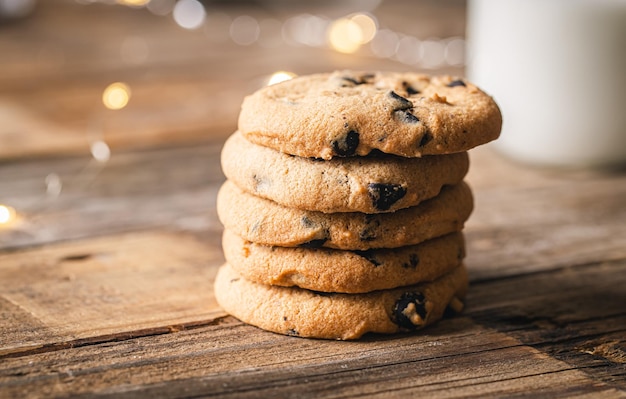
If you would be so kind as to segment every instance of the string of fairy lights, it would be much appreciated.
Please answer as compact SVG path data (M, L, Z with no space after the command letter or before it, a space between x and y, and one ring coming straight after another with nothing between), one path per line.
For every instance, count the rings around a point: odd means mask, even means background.
M323 48L345 54L356 54L391 60L420 69L433 69L447 66L460 67L465 64L465 43L462 37L422 39L380 26L376 17L372 12L382 0L364 0L361 5L364 10L333 19L322 15L298 14L281 21L273 18L258 19L249 15L232 16L223 12L209 12L204 4L197 0L76 0L78 4L105 3L147 10L156 16L169 17L181 28L189 30L202 30L209 40L221 42L228 40L239 46L257 45L266 48L273 48L281 46L303 46ZM111 157L111 150L101 134L87 133L91 158L88 165L95 163L96 167L83 167L83 173L91 173L92 178L104 167ZM129 83L113 82L102 91L102 104L106 109L115 111L125 108L131 99L131 89ZM128 61L139 63L145 61L150 53L147 44L140 37L132 37L122 43L119 56ZM0 230L18 225L22 221L21 214L28 211L0 203ZM46 197L48 201L58 197L63 190L63 180L57 173L50 173L45 177ZM267 77L266 84L270 85L296 77L293 72L279 71Z

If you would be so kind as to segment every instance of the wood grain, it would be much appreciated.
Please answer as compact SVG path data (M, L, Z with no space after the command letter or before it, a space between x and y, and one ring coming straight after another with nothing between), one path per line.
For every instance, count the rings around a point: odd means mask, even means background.
M217 306L213 297L210 282L223 258L220 249L204 244L189 236L169 234L147 233L145 234L119 235L84 241L69 242L50 247L0 255L0 296L4 320L14 327L4 332L0 340L0 356L40 350L43 346L64 347L69 342L88 342L114 339L118 337L157 333L165 327L175 331L181 325L207 323L225 315Z
M144 397L452 398L519 397L550 398L626 398L626 174L534 168L507 161L488 145L472 151L468 181L475 194L475 210L465 228L471 284L464 312L415 334L369 335L356 342L322 341L277 335L248 326L221 311L213 299L212 284L216 269L224 260L220 247L221 226L215 211L215 195L224 178L218 160L224 138L232 131L241 98L277 68L303 73L339 68L410 69L394 61L375 60L365 53L348 56L305 47L239 47L213 40L202 31L183 31L167 18L153 16L145 10L61 0L41 3L33 18L0 27L0 203L16 207L19 222L0 228L0 398L31 397ZM420 37L463 35L464 1L383 2L376 11L381 25ZM98 100L106 83L125 80L134 92L130 105L122 111L103 111ZM277 9L246 4L240 10L221 3L209 3L232 16L249 11L253 16L283 19L303 11L303 5ZM144 38L151 54L142 64L122 60L119 50L127 37ZM104 138L114 149L107 164L96 163L88 154L89 139ZM55 172L64 184L60 196L46 195L45 178ZM346 12L337 2L315 3L335 18Z

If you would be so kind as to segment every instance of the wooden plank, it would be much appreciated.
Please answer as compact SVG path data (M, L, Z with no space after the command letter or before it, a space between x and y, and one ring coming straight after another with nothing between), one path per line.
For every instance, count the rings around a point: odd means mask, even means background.
M194 237L177 234L155 232L151 233L120 235L83 241L70 242L32 250L0 254L0 294L3 314L11 328L6 328L0 339L0 354L5 355L39 350L43 347L66 346L66 342L74 341L78 343L116 339L127 336L162 333L162 328L175 329L190 325L210 323L224 315L213 298L212 281L217 268L223 261L221 248L197 241Z
M515 164L501 157L490 148L479 148L471 151L471 165L467 180L473 189L475 200L475 208L466 226L468 253L467 264L475 270L474 279L486 279L582 264L604 260L626 259L626 175L618 173L535 169Z
M467 315L480 324L504 333L576 368L584 371L595 379L605 382L626 392L626 292L623 288L626 284L626 258L618 261L597 263L507 278L478 282L474 282L468 298Z
M224 178L219 165L221 143L196 147L131 153L115 153L104 167L86 158L69 158L15 162L0 165L0 203L14 206L20 214L20 222L6 229L0 229L0 249L16 248L140 229L160 227L175 230L212 232L212 243L218 242L221 230L215 211L215 200L219 186ZM63 189L59 197L46 197L45 178L50 172L59 175L63 183Z
M416 395L454 397L512 396L532 394L541 397L619 397L625 393L622 351L626 329L622 286L626 281L626 261L593 264L528 275L473 283L464 316L446 320L415 335L379 336L371 335L358 342L343 342L310 340L271 334L243 324L229 317L185 331L149 334L135 338L86 343L75 348L68 346L40 353L7 354L0 364L0 383L10 395L18 395L28 389L41 396L97 393L104 396L186 395L247 397L262 396L347 397L363 395L400 397ZM196 278L195 274L186 273L186 278Z
M18 395L27 389L37 396L94 394L121 397L143 397L155 394L162 396L274 397L349 397L365 395L411 396L419 392L426 397L435 396L458 397L528 393L528 387L533 386L548 397L553 394L567 395L593 393L603 397L615 396L616 390L604 384L591 381L585 374L499 333L479 326L467 319L460 318L442 323L423 334L415 336L373 337L361 342L316 341L283 336L259 331L251 327L231 322L225 324L165 335L141 338L112 344L101 344L18 358L5 359L0 366L0 381L9 395Z

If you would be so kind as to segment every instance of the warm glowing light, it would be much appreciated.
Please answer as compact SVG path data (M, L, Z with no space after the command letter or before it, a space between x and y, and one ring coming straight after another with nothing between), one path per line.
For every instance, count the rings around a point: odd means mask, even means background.
M186 29L195 29L200 27L204 23L206 16L206 12L204 6L198 0L179 0L175 5L173 9L173 18L178 25Z
M111 152L109 146L105 142L101 140L96 141L92 142L90 147L91 153L94 159L101 163L107 162L110 158Z
M275 84L285 81L289 80L297 76L296 74L290 72L284 71L278 71L272 75L268 81L267 85L269 86Z
M360 44L365 44L369 42L373 39L376 34L378 28L377 26L377 22L374 17L368 14L363 14L359 13L352 16L350 20L357 24L360 28L362 37L361 38Z
M333 22L330 26L328 30L327 36L330 46L337 51L344 53L355 53L359 48L363 40L363 33L361 27L357 23L350 19L342 18Z
M16 213L15 209L9 206L4 205L0 204L0 227L8 225L16 219Z
M135 7L142 7L149 3L150 0L118 0L118 3L123 5Z
M105 107L112 110L118 110L123 108L127 105L131 95L129 86L124 83L120 82L116 82L109 85L104 91L102 96L102 100Z

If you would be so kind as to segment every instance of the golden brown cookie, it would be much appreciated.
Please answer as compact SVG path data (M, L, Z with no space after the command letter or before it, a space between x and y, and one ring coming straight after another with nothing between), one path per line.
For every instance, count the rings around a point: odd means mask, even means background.
M447 307L457 311L461 310L463 306L461 300L467 291L468 281L466 269L461 265L445 275L432 282L388 290L384 290L363 294L335 294L321 293L293 287L282 287L265 285L251 282L239 276L230 265L226 264L219 269L215 283L215 295L218 302L224 310L242 321L267 330L283 334L304 337L347 340L356 339L369 332L378 333L392 333L412 331L433 323L442 317Z
M390 155L346 158L324 161L288 155L268 148L250 143L237 132L227 140L222 151L222 168L225 175L245 191L292 208L320 211L325 213L348 212L378 213L392 211L413 206L426 199L436 196L440 192L442 185L458 184L468 172L469 162L467 152L419 158L404 158Z
M294 155L327 159L356 155L363 156L375 150L407 157L415 157L463 152L497 138L500 133L502 118L499 108L491 97L466 80L447 76L432 77L415 73L337 71L333 73L304 76L263 88L244 99L238 121L239 129L249 141Z
M457 185L444 187L439 195L416 206L389 213L373 214L355 213L341 213L333 214L289 208L245 192L227 180L220 189L217 199L217 210L219 218L226 228L247 240L261 244L288 247L300 246L313 247L323 247L352 250L366 250L372 248L392 248L416 244L425 240L461 230L473 208L473 201L470 188L463 182Z
M364 251L352 251L329 249L271 247L248 242L226 229L223 236L223 247L226 260L240 275L250 281L263 284L283 286L295 286L311 290L325 292L362 293L431 281L447 273L459 265L465 255L463 236L460 232L429 240L419 244L392 249L372 249Z

